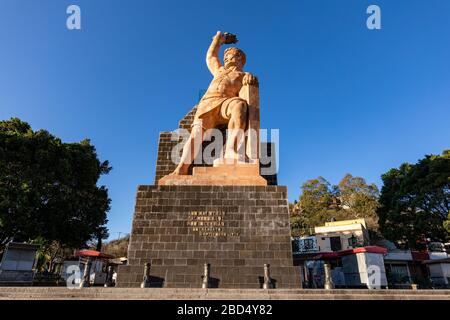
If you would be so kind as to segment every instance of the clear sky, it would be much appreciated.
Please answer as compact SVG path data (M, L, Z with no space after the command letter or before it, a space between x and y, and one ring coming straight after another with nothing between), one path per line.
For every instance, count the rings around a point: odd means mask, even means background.
M0 0L0 120L18 117L30 123L35 130L45 128L68 143L89 138L96 147L101 160L109 160L114 170L100 181L109 188L112 205L108 225L112 238L130 231L137 184L153 184L159 131L171 131L197 101L199 91L206 88L211 78L203 60L212 35L218 30L236 33L248 58L246 70L259 76L261 100L261 127L280 129L280 160L279 183L288 186L291 201L299 196L301 182L321 175L335 185L348 172L381 186L380 174L405 162L415 162L426 154L439 153L450 147L450 0L366 0L224 1L202 0L185 1L113 0ZM382 30L368 30L366 9L371 4L380 5L382 15ZM81 30L68 30L66 9L71 3L81 6Z

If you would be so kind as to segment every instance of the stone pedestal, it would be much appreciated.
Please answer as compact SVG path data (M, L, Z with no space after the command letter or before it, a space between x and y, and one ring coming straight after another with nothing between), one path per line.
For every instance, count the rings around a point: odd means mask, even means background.
M151 261L150 287L174 287L201 288L204 263L211 264L209 287L228 288L262 288L264 281L264 264L270 264L271 282L275 288L300 288L300 273L293 264L287 195L287 188L280 186L183 186L179 185L161 186L139 186L128 254L128 265L119 267L117 282L118 287L138 287L142 281L144 264Z
M158 181L158 185L186 185L209 186L267 186L267 180L260 176L260 168L259 161L255 161L254 163L239 163L215 162L213 167L194 167L191 175L167 175Z

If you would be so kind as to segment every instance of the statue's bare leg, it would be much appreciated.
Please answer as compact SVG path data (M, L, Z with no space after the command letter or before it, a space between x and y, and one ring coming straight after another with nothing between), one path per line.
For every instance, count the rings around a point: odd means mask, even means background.
M200 124L197 124L192 127L192 130L190 136L188 140L184 146L180 162L176 168L171 174L174 175L187 175L188 173L189 167L192 162L196 157L201 149L202 142L203 138L204 130Z
M228 133L226 145L225 150L225 159L239 159L238 150L241 143L243 143L244 136L243 136L247 121L247 103L244 101L238 100L231 103L229 107L230 109L230 119L228 125Z

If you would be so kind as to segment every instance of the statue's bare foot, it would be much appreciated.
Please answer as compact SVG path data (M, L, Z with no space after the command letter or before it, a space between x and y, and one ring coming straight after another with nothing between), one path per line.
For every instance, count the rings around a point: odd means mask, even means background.
M176 168L172 173L169 174L171 175L180 175L180 168Z
M226 151L224 158L224 162L228 164L234 164L242 162L245 162L246 158L246 156L245 155L241 155L233 151L228 151L227 153Z

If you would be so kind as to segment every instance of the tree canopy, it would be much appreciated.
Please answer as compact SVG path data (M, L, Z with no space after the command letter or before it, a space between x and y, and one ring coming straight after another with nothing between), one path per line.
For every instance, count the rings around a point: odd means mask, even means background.
M448 234L450 234L450 211L446 221L444 221L444 227Z
M103 252L114 256L118 258L123 257L127 257L127 254L130 237L131 236L127 235L125 237L115 240L110 241L104 244L103 248Z
M375 184L367 184L364 178L351 176L353 175L347 173L337 186L332 186L326 179L320 177L306 181L301 188L301 195L298 202L292 206L299 209L291 216L291 227L294 235L303 235L312 233L314 227L322 225L327 221L360 218L367 218L369 228L376 230L377 227L376 214L379 192Z
M65 143L45 130L33 131L29 124L16 118L6 121L0 121L0 251L8 241L29 241L39 238L49 242L58 241L64 246L77 247L84 246L88 240L107 237L107 213L111 207L106 186L96 186L100 176L111 171L108 161L101 162L89 140L84 140L78 143Z
M381 191L380 206L378 210L380 230L386 238L400 245L414 249L422 249L427 239L434 241L445 241L448 236L445 227L449 228L449 222L445 223L450 209L450 149L439 155L428 155L414 164L404 163L398 168L392 169L382 175L384 185Z

